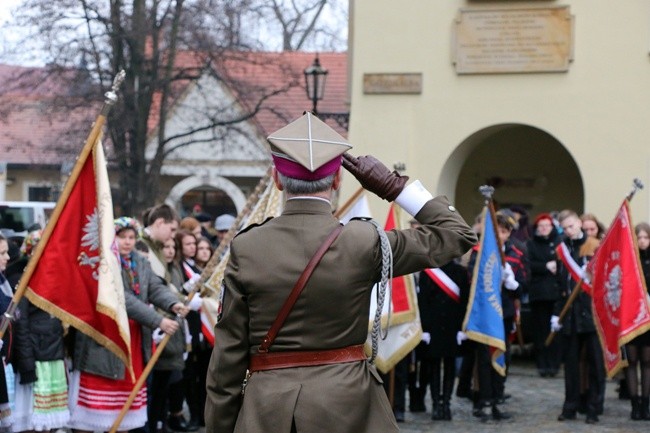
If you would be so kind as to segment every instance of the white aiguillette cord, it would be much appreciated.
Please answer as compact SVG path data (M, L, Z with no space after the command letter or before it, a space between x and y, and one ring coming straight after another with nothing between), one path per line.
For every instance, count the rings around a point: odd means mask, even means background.
M392 294L393 264L392 250L387 236L383 228L375 220L370 220L377 230L379 236L382 255L382 264L381 279L377 291L377 306L373 322L371 334L371 339L372 353L369 361L373 364L376 357L378 349L378 340L381 334L382 341L386 339L390 324L392 305ZM386 331L382 336L381 329L381 320L387 289L389 293L389 305Z

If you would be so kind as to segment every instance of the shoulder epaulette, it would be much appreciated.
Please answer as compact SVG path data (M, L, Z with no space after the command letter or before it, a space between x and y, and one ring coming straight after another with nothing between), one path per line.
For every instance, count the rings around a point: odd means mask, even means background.
M236 237L243 233L247 232L256 227L262 226L263 225L275 217L271 216L259 223L255 223L251 224L244 228L239 231L235 236Z

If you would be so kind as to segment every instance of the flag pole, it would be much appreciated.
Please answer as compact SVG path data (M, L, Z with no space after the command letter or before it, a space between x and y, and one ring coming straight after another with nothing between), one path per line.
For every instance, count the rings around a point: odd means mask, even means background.
M26 292L28 283L44 250L58 220L88 157L101 136L108 114L117 101L117 92L125 77L125 73L123 69L115 76L111 90L105 93L105 99L100 113L97 117L67 181L40 239L19 281L11 301L0 323L0 340L4 335L9 324L14 317L18 304Z
M574 288L570 296L567 300L560 313L559 318L559 322L561 322L580 292L581 292L583 279L580 279ZM636 192L644 187L643 183L637 178L633 178L633 187L629 194L626 196L626 200L630 202L634 196ZM545 346L549 346L551 343L556 333L555 331L551 331L545 341Z
M335 212L334 217L339 218L347 212L349 208L353 205L364 192L365 190L362 186L355 191L355 193Z
M163 338L156 348L149 361L138 378L128 398L110 429L108 433L115 433L118 429L122 421L130 408L151 371L160 357L164 349L171 337L168 333ZM193 291L188 298L194 295L195 291ZM181 328L175 332L183 332Z
M498 234L498 227L496 219L496 213L493 202L492 196L495 190L494 187L487 185L479 186L479 190L486 200L486 205L490 212L492 224L501 258L502 266L505 266L506 262L505 252L500 238ZM523 348L524 344L521 326L520 314L515 314L515 326L518 345ZM514 303L517 311L520 311L520 304L517 298Z
M561 322L567 313L569 309L577 297L580 292L582 292L582 284L584 280L580 279L573 289L570 295L562 309L559 315L559 322ZM545 341L545 346L549 346L552 342L557 332L551 331L547 337Z
M506 261L502 243L498 235L497 223L496 219L495 210L493 202L492 196L495 190L494 187L488 185L484 185L479 187L479 191L485 198L485 204L488 208L490 212L491 220L494 232L496 236L497 244L499 249L502 265L503 267Z

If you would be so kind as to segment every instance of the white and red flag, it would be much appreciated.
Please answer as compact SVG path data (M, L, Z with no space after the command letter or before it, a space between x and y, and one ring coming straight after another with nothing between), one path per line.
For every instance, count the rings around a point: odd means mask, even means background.
M391 325L396 325L413 321L416 317L418 308L417 303L417 296L413 274L409 274L392 278L391 317ZM400 209L398 205L391 203L386 221L384 227L386 231L403 228L399 216ZM388 303L385 303L385 311L387 315ZM374 306L371 302L371 312ZM372 299L377 298L373 295Z
M627 198L623 203L596 253L587 266L592 276L592 305L595 324L602 344L606 371L610 378L628 363L622 358L620 347L650 329L650 307L648 301L646 283L643 276L635 237L629 211L629 202Z
M428 268L423 271L438 285L440 289L452 299L456 302L460 302L460 289L458 285L443 271L439 268Z
M25 294L32 303L89 336L112 352L123 361L128 370L132 373L129 329L124 297L124 290L119 262L114 249L114 232L112 199L102 144L99 138L93 143L91 152L82 153L50 220L32 258L33 271L26 284L27 288Z
M573 258L567 246L564 242L561 242L556 249L557 256L562 262L576 284L581 280L581 286L583 291L588 294L591 294L592 288L591 283L582 278L582 270L580 266Z

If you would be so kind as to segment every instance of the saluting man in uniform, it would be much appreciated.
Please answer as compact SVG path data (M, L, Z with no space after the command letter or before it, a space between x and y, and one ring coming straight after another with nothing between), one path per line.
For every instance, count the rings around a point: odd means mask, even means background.
M346 140L309 112L270 136L274 184L285 193L287 201L282 215L241 232L233 239L222 289L222 314L215 328L215 344L207 376L206 433L244 432L248 433L395 432L399 430L378 373L362 350L367 337L371 289L381 278L382 258L380 236L375 225L363 220L353 220L346 224L315 267L293 306L286 307L286 301L303 272L314 254L341 224L333 215L330 201L331 193L341 185L341 164L355 176L366 189L389 201L394 201L421 223L420 228L386 231L395 277L442 265L466 252L477 240L476 235L444 197L435 198L417 181L406 186L407 178L389 170L372 156L355 158L344 152L352 148ZM242 385L248 370L249 374L243 396Z

